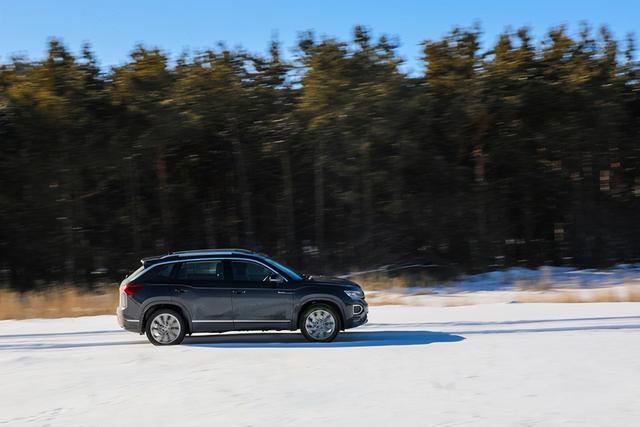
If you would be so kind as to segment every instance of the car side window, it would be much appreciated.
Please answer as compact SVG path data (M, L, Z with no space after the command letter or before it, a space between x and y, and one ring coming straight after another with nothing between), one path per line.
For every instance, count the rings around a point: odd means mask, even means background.
M171 280L171 275L175 264L171 263L172 264L167 264L159 265L152 267L137 280L143 283L169 283Z
M192 281L207 282L224 281L224 268L222 260L208 260L206 261L194 261L182 263L177 275L176 279L180 281Z
M231 267L234 281L253 282L261 282L266 280L270 276L274 274L271 270L259 264L245 261L231 261Z

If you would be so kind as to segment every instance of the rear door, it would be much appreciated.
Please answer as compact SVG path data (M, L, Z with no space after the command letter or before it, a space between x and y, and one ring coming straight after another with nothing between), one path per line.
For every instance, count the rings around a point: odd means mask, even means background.
M234 321L235 329L240 330L263 329L289 329L291 324L293 295L286 281L279 283L272 283L268 281L269 277L278 274L262 264L248 260L230 260L230 268L233 279L233 290Z
M206 332L225 331L233 329L233 321L232 296L230 284L225 275L224 261L219 259L185 261L181 264L175 276L175 297L188 307L191 313L193 332Z

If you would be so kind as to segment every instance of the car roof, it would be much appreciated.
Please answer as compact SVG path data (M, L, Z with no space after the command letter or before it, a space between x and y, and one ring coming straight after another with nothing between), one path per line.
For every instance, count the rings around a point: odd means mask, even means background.
M231 249L204 249L184 251L171 252L165 255L148 257L141 259L141 263L146 267L162 262L203 257L216 256L242 256L264 258L259 254L249 250L233 248Z

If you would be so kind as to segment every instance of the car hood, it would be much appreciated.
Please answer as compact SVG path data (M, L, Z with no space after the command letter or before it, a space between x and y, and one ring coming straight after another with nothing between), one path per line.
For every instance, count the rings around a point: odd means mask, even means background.
M314 276L307 281L318 284L336 285L344 287L346 289L360 289L360 286L354 282L347 279L334 277L320 276Z

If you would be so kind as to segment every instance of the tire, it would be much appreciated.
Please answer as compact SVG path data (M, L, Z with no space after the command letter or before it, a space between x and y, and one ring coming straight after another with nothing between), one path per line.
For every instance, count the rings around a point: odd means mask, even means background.
M340 329L340 318L335 309L328 305L318 303L311 306L304 311L300 320L300 328L302 333L307 340L313 342L330 342L334 340L338 334Z
M186 333L186 323L182 315L176 311L171 309L158 309L150 315L145 328L147 339L153 344L158 346L167 345L179 345L183 340Z

